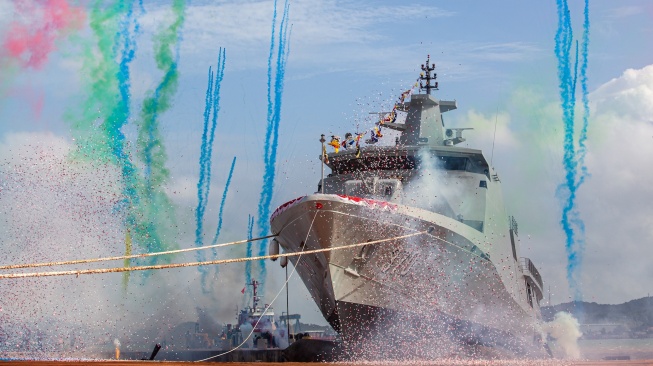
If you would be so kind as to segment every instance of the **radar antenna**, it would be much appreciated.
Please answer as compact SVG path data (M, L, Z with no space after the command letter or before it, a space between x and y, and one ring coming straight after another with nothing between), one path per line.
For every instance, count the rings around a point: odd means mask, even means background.
M420 91L425 90L427 95L431 95L430 94L431 89L439 90L438 87L438 82L435 81L437 78L437 74L435 73L431 77L431 73L435 68L435 64L431 64L431 66L429 66L430 59L430 55L427 55L427 59L426 64L421 64L421 70L424 72L420 74ZM426 80L426 85L422 85L422 80ZM434 85L431 85L431 80L434 81Z

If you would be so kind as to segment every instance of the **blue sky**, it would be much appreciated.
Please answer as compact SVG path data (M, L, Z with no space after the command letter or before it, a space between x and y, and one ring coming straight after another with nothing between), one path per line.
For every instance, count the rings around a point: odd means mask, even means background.
M278 174L272 206L314 191L319 175L319 136L369 129L374 124L367 113L387 109L415 80L428 53L436 66L440 84L439 99L457 99L459 109L445 115L447 125L473 128L466 146L482 148L490 156L495 120L498 127L493 163L502 176L508 211L519 219L522 249L540 267L554 303L568 301L560 208L554 192L562 180L562 127L554 46L557 18L555 1L338 1L298 0L290 2L291 36L281 120ZM583 292L588 301L616 303L647 295L653 288L642 280L653 276L648 260L653 233L649 228L653 210L642 202L653 200L653 190L641 182L653 177L642 169L652 151L653 123L642 112L651 101L653 52L649 45L653 35L653 4L647 1L590 1L590 33L588 83L592 104L588 164L592 178L580 189L579 210L587 225L587 249L583 274ZM172 109L160 117L172 177L166 188L178 208L179 231L177 239L181 247L192 246L194 225L192 211L197 204L196 188L207 68L216 63L218 47L225 47L227 57L213 167L214 176L206 224L213 229L226 176L233 155L239 157L226 209L223 241L246 237L247 214L255 214L261 182L266 110L266 69L272 17L272 1L193 1L188 3L179 54L180 82ZM61 153L71 142L69 116L79 113L79 100L84 97L81 45L93 45L94 37L87 25L58 39L47 61L40 69L16 68L0 71L0 158L18 167L34 143ZM136 57L132 67L132 108L137 111L146 93L161 76L153 62L152 33L171 16L167 1L145 1ZM296 301L312 321L321 319L299 282L294 281ZM16 14L13 2L0 2L0 37L5 37ZM575 38L580 38L583 9L582 1L569 1ZM226 277L238 284L224 288L242 288L237 269L224 271ZM271 270L271 287L278 288L283 273ZM4 239L0 249L22 244ZM9 205L14 200L0 192L0 200ZM135 140L134 128L124 130L130 139ZM232 309L236 301L228 300L222 307ZM75 222L69 222L67 231L76 231ZM5 216L5 228L16 223ZM121 243L107 252L119 252Z

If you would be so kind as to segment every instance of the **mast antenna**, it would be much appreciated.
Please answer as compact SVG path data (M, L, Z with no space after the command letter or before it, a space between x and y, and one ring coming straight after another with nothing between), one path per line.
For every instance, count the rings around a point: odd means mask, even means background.
M423 71L420 75L420 91L425 90L427 95L431 95L430 94L431 89L438 90L438 83L436 80L438 75L435 73L431 77L431 72L436 68L434 63L429 66L430 59L430 55L427 56L426 64L421 64L421 70ZM431 80L434 80L434 85L431 85ZM424 86L422 83L425 79L426 83Z
M495 125L494 132L492 149L491 156L491 165L490 163L491 167L493 163L493 155L495 142L496 136L496 132L498 117L498 107L497 105L497 110L495 116Z

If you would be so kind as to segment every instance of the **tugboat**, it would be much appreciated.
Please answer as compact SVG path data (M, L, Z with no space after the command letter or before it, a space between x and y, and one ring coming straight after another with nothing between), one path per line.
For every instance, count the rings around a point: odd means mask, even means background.
M321 179L316 193L297 198L278 207L271 217L271 229L279 236L270 245L280 245L286 253L320 249L334 249L323 252L289 257L325 318L340 335L354 358L365 349L385 357L429 356L425 349L436 350L450 344L495 349L514 356L545 356L547 347L540 335L541 316L539 303L543 297L543 281L531 259L520 257L517 221L506 214L499 176L480 150L457 146L464 141L463 128L445 128L442 114L457 109L457 102L436 99L431 92L439 90L433 65L428 57L418 80L420 94L404 93L391 112L381 117L365 146L359 146L360 135L355 136L357 148L343 149L352 143L350 133L340 151L326 154L323 135L321 162L332 171ZM382 135L381 127L399 131L400 135L391 147L373 144ZM405 123L396 122L397 113L405 113ZM347 245L388 240L363 246L347 247Z
M251 338L254 343L246 342L247 347L251 345L257 348L261 347L266 348L283 348L287 347L287 337L286 330L277 326L278 322L275 316L274 309L268 304L262 307L259 306L260 297L257 292L259 282L253 279L251 283L246 285L252 286L252 304L239 311L238 316L238 322L234 330L228 334L240 335L239 339L242 341L251 335L250 340ZM266 340L260 346L260 340Z

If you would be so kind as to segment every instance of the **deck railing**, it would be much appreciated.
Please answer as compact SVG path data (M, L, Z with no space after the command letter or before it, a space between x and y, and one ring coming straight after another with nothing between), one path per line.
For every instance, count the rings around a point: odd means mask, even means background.
M530 273L530 274L536 281L539 285L541 290L542 288L543 290L543 284L541 276L539 272L535 266L529 258L521 257L520 260L520 269L525 273Z

